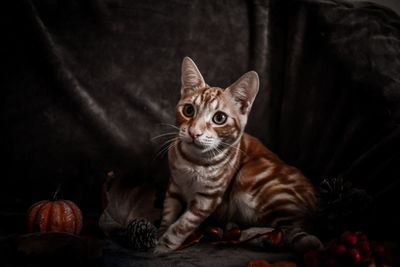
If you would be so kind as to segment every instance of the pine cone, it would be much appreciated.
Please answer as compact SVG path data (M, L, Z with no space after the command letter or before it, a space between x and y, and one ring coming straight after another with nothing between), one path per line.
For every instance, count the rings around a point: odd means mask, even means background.
M331 238L348 229L358 229L362 230L365 227L373 207L373 199L366 191L366 190L355 187L348 180L347 182L341 176L328 179L324 179L320 184L318 197L319 199L319 204L316 222L317 228L321 228L318 230L328 238Z
M157 231L155 226L145 218L136 218L129 223L127 227L127 234L129 245L135 249L135 250L139 250L144 251L151 248L155 247L157 239Z
M319 190L319 196L322 201L326 204L330 205L337 202L341 201L344 194L346 194L347 189L350 187L348 182L346 183L344 182L342 177L332 177L334 178L326 179L326 178L320 183Z
M333 177L335 178L325 179L321 182L319 189L319 198L321 203L325 208L340 207L341 211L353 209L357 210L364 209L365 204L369 204L371 202L371 198L368 194L364 189L357 188L353 186L351 182L346 181L346 183L342 177Z

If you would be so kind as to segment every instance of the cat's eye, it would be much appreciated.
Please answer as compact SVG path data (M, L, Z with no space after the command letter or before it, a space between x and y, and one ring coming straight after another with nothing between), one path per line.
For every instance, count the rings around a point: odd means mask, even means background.
M193 106L194 105L189 104L185 104L183 108L183 114L187 117L193 117L195 110Z
M213 122L219 125L221 125L225 123L227 119L227 115L225 113L221 112L217 112L214 116L213 118Z

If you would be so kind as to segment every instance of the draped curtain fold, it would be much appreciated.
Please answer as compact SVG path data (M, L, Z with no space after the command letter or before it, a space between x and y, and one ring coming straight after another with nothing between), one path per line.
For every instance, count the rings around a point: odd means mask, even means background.
M100 212L100 188L108 170L124 173L134 182L151 181L161 188L167 183L168 173L163 143L169 138L153 138L174 130L166 124L174 124L174 109L179 97L180 63L184 56L193 57L208 84L226 87L251 68L259 72L261 87L249 119L247 131L258 138L285 161L299 168L317 185L324 178L339 176L365 189L377 199L378 206L390 205L399 194L400 152L400 21L398 15L388 9L365 3L353 4L336 1L279 1L275 0L233 1L126 1L122 0L90 1L34 1L8 1L1 17L4 36L3 61L7 69L2 76L2 105L1 120L5 128L0 142L5 155L0 210L23 212L33 202L51 194L57 183L64 183L64 195L79 202L85 212ZM395 222L400 222L398 215L388 215L382 211L382 215Z

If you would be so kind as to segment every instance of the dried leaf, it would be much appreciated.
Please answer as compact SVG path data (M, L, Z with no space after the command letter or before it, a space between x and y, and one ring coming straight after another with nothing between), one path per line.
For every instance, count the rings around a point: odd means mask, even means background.
M126 229L127 225L135 218L145 218L153 224L161 218L161 209L154 208L154 203L156 196L156 192L155 188L149 185L143 185L132 187L125 185L121 177L115 177L114 173L110 172L106 181L103 186L103 203L105 206L99 221L99 226L108 237L113 231Z
M205 235L197 232L195 232L191 234L180 247L179 247L175 250L177 251L181 250L192 245L200 242L200 241L204 236Z

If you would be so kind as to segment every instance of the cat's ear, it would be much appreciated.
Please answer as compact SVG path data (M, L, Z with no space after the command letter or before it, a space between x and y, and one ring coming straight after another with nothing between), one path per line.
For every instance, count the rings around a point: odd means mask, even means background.
M205 87L205 82L200 72L197 67L193 61L193 60L186 56L183 60L182 65L181 84L182 82L181 93L181 97L183 98L198 89Z
M259 79L258 74L254 71L250 71L245 74L241 77L234 83L225 90L225 91L239 108L242 114L247 114L250 110L259 89Z

